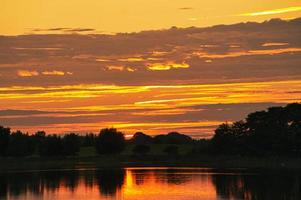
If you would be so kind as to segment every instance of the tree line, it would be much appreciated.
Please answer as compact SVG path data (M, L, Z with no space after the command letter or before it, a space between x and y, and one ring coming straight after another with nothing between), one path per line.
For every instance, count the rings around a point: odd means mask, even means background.
M301 104L297 103L293 103L282 107L271 107L266 110L251 113L243 120L235 122L231 124L227 123L222 124L215 130L215 134L210 142L211 144L210 151L219 154L226 154L251 155L267 155L284 155L301 156Z
M92 133L84 135L81 135L73 133L62 135L48 135L43 131L39 131L32 135L19 131L11 132L10 128L6 128L0 125L0 156L5 157L22 157L35 155L42 156L74 156L78 154L81 147L94 147L98 154L117 154L123 152L126 146L130 144L135 145L132 152L138 154L144 154L150 151L149 145L154 144L186 144L190 143L194 140L188 136L176 132L172 132L166 135L159 135L152 137L141 132L137 132L130 140L126 140L123 133L114 128L106 128L101 130L97 135ZM170 145L166 151L167 153L170 151L177 151L176 146Z
M17 157L22 157L34 155L45 156L73 156L78 154L81 147L93 146L98 154L117 154L123 152L127 145L133 145L132 153L137 154L149 154L152 144L166 144L164 152L168 154L177 155L179 145L189 145L193 146L190 154L196 155L201 154L218 154L241 155L267 156L272 155L284 155L301 156L301 104L297 103L293 103L282 107L271 107L266 110L250 113L245 119L230 124L225 122L216 128L215 133L211 139L206 139L196 140L186 135L176 132L172 132L165 135L157 135L152 137L141 132L137 132L130 140L126 140L123 133L114 128L106 128L101 130L97 135L92 133L84 135L80 135L73 133L62 135L46 135L45 131L40 131L32 135L19 131L11 132L10 128L0 127L0 156L4 157L8 156Z

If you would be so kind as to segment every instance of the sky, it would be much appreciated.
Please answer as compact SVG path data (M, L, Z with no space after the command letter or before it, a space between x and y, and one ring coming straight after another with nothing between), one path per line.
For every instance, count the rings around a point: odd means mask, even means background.
M172 26L183 27L188 27L192 26L203 27L220 24L228 24L246 21L263 21L275 17L289 19L299 17L301 13L301 4L300 0L256 0L249 1L243 0L213 0L209 1L203 0L166 0L153 0L149 1L133 0L55 0L48 1L43 0L1 0L0 5L0 34L5 35L14 35L34 33L38 29L65 28L77 29L75 28L93 29L97 33L107 33L111 34L121 32L138 32L144 30L152 30L168 28Z
M176 131L190 135L196 138L211 137L216 127L223 122L232 122L245 118L248 113L274 106L280 106L294 102L300 102L301 90L301 17L301 1L264 1L254 0L249 2L238 0L201 1L197 0L176 1L158 0L143 2L137 0L109 1L89 0L57 1L29 0L25 1L11 0L1 0L0 9L0 124L32 133L42 129L49 133L88 132L98 132L101 128L114 127L122 130L129 136L139 130L152 135Z

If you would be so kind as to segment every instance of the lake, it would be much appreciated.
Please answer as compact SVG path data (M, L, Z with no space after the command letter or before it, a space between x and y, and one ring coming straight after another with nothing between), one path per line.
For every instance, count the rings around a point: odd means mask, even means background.
M36 200L40 199L53 200L100 200L104 199L108 200L115 199L135 200L139 199L148 200L194 200L198 199L211 200L234 199L266 199L270 200L281 199L301 199L301 177L299 172L277 171L250 171L242 169L235 169L227 170L204 168L134 168L112 169L89 169L67 170L13 172L0 174L0 199L19 200Z

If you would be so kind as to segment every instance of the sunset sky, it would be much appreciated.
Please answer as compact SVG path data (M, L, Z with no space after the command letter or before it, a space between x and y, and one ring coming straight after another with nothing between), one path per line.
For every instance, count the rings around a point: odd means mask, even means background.
M9 126L14 130L19 129L33 133L40 129L50 133L85 132L97 132L104 127L115 127L130 135L140 130L148 134L157 134L178 131L198 138L211 136L216 126L226 121L230 122L242 119L250 112L301 100L301 17L301 0L254 0L250 1L236 0L203 1L199 0L155 0L151 1L131 0L50 0L0 0L0 125Z

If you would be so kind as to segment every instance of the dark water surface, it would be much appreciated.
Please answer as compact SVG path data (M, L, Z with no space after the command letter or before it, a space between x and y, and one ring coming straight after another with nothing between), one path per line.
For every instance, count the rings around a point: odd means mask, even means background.
M187 200L202 199L206 200L227 199L265 199L269 200L280 199L301 199L301 177L299 172L278 171L252 172L244 170L221 170L202 168L125 168L123 169L101 169L87 170L83 169L75 170L41 171L16 172L0 174L0 199L21 200L37 200L41 199L54 200L90 200L115 199L136 200L140 199L161 200Z

